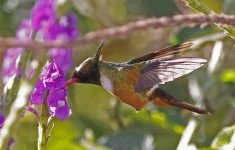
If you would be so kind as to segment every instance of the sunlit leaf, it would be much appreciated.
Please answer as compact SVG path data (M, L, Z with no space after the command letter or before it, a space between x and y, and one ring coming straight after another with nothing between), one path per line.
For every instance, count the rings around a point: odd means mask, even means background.
M222 0L205 0L207 1L203 0L199 0L200 2L209 8L217 13L221 13L222 10L223 12L223 5L224 1Z
M231 149L231 150L235 148L235 126L231 126L231 127L224 128L215 138L212 143L212 148L221 149Z
M222 76L221 74L220 78L222 82L224 82L228 83L226 82L235 83L235 69L231 69L229 70L228 70L222 73Z

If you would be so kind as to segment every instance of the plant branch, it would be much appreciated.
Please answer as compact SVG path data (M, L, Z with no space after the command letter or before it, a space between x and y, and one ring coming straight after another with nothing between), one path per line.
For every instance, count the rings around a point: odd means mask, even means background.
M213 14L217 16L217 14L216 14L211 10L197 0L183 0L183 2L184 2L189 6L194 9L200 12L201 13L208 15L209 14ZM223 26L216 22L214 22L215 24L218 28L219 29L223 31L228 34L231 38L235 39L235 28L234 30L233 26L230 26L233 24L228 24L225 26Z
M137 21L128 23L124 25L106 29L90 32L81 37L74 41L69 42L59 41L49 42L45 41L43 42L33 41L35 40L27 41L22 41L18 39L12 38L6 38L0 37L0 47L6 48L13 47L23 47L29 49L45 49L57 47L71 47L77 45L87 44L98 41L102 40L106 40L111 38L115 38L127 35L127 34L138 31L143 31L149 28L160 28L179 25L186 26L205 24L209 24L214 23L222 25L220 26L235 25L235 16L221 15L212 14L204 15L196 14L192 14L190 15L177 15L170 17L150 18Z
M49 137L48 136L48 120L50 117L49 113L48 115L48 110L47 101L46 101L49 94L49 90L46 90L44 97L44 102L41 109L41 119L39 123L38 130L38 150L46 150L47 142Z

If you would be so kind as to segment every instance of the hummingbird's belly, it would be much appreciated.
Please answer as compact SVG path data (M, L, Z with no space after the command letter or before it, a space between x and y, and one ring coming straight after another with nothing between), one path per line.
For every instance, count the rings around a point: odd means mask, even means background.
M133 107L137 110L141 110L146 104L148 101L144 93L138 93L134 91L134 87L131 83L126 81L126 79L119 79L121 78L114 80L116 81L111 81L111 79L107 76L103 76L105 75L101 76L101 83L103 87L113 95L117 97L117 99L118 99L123 102Z
M129 88L122 85L120 86L117 85L115 89L114 90L114 95L119 98L118 99L127 104L133 107L137 110L139 111L140 110L147 104L148 100L146 97L140 94L135 92L133 88L131 89L129 89Z
M138 81L139 76L139 72L135 70L130 70L126 68L127 69L119 70L111 70L108 72L101 72L101 76L100 79L102 86L113 95L115 96L121 101L133 107L137 110L140 110L147 104L148 100L148 99L145 92L140 92L142 93L135 92L135 87L134 89L137 79Z

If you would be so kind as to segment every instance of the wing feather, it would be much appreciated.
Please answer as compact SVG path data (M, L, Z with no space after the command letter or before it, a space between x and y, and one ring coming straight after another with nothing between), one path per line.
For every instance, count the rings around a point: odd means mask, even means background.
M144 63L150 63L142 69L141 69L140 73L141 73L139 78L135 86L135 91L138 92L142 91L147 88L150 88L157 85L166 83L191 72L196 69L197 69L207 62L205 59L197 58L180 58L176 59L170 59L158 61L146 62Z
M168 47L158 51L151 53L145 55L131 60L128 62L127 63L131 65L131 64L140 63L146 61L152 60L153 59L160 60L170 58L174 56L175 55L177 55L184 52L190 48L193 44L192 42L186 42L184 43Z

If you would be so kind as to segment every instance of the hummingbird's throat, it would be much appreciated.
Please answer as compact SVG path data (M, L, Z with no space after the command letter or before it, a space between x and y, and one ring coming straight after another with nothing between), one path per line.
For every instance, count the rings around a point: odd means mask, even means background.
M73 84L74 83L75 83L79 80L76 78L72 78L66 81L66 85L65 86L67 87Z

